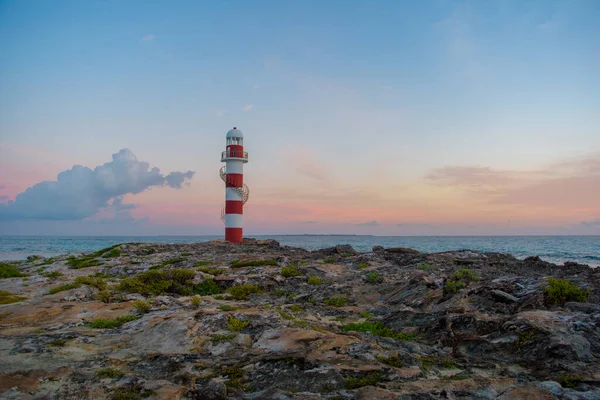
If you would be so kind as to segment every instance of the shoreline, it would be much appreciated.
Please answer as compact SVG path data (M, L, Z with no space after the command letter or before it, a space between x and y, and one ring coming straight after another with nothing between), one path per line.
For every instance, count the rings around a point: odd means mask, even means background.
M40 397L115 399L127 393L128 398L235 399L343 399L347 400L429 398L445 390L451 396L492 399L533 398L586 399L600 397L600 365L596 358L600 351L600 272L574 262L559 266L532 256L522 261L506 254L466 250L424 254L413 249L374 247L371 252L359 253L350 244L312 251L281 245L275 240L246 240L241 246L219 241L190 244L123 244L86 254L13 263L17 276L0 280L0 337L4 345L0 349L0 398L17 399L28 393Z

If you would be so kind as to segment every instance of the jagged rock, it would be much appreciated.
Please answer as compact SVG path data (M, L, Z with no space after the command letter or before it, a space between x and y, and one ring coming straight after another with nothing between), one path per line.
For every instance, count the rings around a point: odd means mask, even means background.
M576 262L558 266L535 257L520 261L511 255L464 250L427 254L410 249L373 247L373 252L357 253L349 244L313 251L282 246L276 241L247 239L241 245L219 241L190 244L122 244L120 257L100 260L102 265L69 270L62 255L45 269L65 275L53 280L39 274L39 260L29 260L17 266L30 277L0 280L0 289L25 298L22 302L0 305L0 398L111 398L122 394L131 398L244 399L500 399L529 398L600 399L600 295L600 273ZM119 281L148 270L149 266L160 266L158 270L191 269L190 281L151 284L165 289L151 293L119 292ZM592 292L588 303L567 302L564 306L546 304L545 284L549 276L565 278ZM49 288L71 283L79 276L111 276L98 284L111 294L109 299L94 286L85 285L47 296ZM452 289L447 287L461 268L480 276ZM234 260L275 260L277 265L230 268ZM296 267L300 276L281 276L283 265ZM151 303L149 311L139 300Z
M203 380L197 381L194 388L187 391L186 393L186 397L191 400L227 400L227 388L223 383L213 379L208 380Z
M491 292L494 297L495 297L501 301L509 303L514 303L519 301L520 300L516 297L510 294L500 290L492 290Z
M389 253L408 254L420 254L420 252L416 250L408 248L397 247L395 248L386 248L385 251Z

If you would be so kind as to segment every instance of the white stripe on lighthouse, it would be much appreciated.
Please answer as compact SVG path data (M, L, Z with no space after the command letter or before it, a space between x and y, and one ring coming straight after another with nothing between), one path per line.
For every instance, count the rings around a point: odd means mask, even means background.
M241 161L232 160L228 160L226 163L226 173L235 173L242 174L243 172L243 164L245 164Z
M242 224L243 216L242 214L226 214L225 217L225 224L226 228L242 228Z
M226 200L233 201L243 201L242 196L239 191L235 188L228 187L227 189L226 187Z

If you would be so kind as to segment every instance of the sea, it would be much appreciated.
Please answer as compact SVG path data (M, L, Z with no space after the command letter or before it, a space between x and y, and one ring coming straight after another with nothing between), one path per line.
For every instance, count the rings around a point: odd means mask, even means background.
M543 260L559 264L569 261L585 264L596 267L600 266L600 236L378 236L356 235L272 235L270 236L250 236L257 239L275 239L283 245L304 248L310 250L330 247L340 244L350 244L358 251L363 252L370 251L373 246L394 247L408 247L424 252L439 252L464 249L469 249L484 252L497 252L511 254L521 259L531 256L538 256ZM0 260L22 260L31 255L37 255L47 257L65 254L91 252L120 243L169 243L173 244L205 242L221 238L221 236L91 236L0 236Z

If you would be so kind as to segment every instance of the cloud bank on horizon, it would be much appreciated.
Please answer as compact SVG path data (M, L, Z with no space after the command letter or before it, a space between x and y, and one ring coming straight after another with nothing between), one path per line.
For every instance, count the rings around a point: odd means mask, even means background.
M179 189L194 176L194 171L181 172L175 171L165 175L160 172L159 168L150 168L149 163L138 160L134 153L128 149L123 149L112 155L112 160L93 169L79 165L58 174L56 181L45 181L37 183L16 196L16 200L0 205L0 220L80 220L94 216L103 209L111 208L119 215L136 207L134 204L122 204L123 196L143 192L153 187L164 186Z

